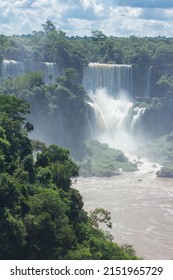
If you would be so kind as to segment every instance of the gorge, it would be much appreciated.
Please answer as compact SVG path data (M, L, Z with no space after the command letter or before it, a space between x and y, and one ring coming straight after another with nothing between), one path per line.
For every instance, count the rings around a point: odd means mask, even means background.
M139 159L132 155L128 152L134 152L138 145L139 147L147 141L144 134L136 136L133 131L139 127L140 119L145 111L145 107L135 107L133 110L133 116L130 123L127 121L129 110L133 105L132 67L128 65L107 65L91 64L84 72L83 84L89 92L90 101L88 102L89 106L93 109L95 118L91 121L92 129L92 137L103 143L108 143L110 147L123 150L130 159L138 162L138 171L124 173L120 176L105 178L106 177L98 178L94 177L88 178L79 178L74 186L82 193L85 204L85 210L90 211L101 206L111 212L113 227L111 233L115 241L121 244L130 243L135 249L138 255L146 259L172 259L173 253L173 241L171 233L173 226L173 214L172 210L173 196L173 187L171 179L160 179L156 177L156 172L161 166L152 163L143 158ZM149 98L152 67L149 67L146 76L146 83L144 97Z

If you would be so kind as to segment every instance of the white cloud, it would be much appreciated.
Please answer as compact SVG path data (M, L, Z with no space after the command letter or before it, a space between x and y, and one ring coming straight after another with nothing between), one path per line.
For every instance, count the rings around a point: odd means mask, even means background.
M98 15L101 13L104 13L105 9L105 7L101 4L99 4L95 1L97 0L81 0L80 3L81 1L81 5L85 11L86 10L92 8L95 14Z
M142 36L169 36L167 37L173 36L172 23L173 25L172 18L173 14L173 10L164 10L164 14L162 10L156 11L160 13L159 14L153 11L150 11L150 17L148 11L141 8L122 7L118 7L114 9L110 9L110 14L106 24L103 21L101 26L104 33L108 35L123 36L127 36L131 35ZM170 19L164 22L164 18Z
M70 35L77 35L81 36L86 35L90 35L92 30L102 30L106 35L125 36L131 35L142 36L155 36L159 35L168 36L173 36L172 26L173 24L173 2L172 0L151 0L153 1L146 0L142 1L132 0L69 0L13 0L4 0L0 2L0 33L8 35L15 34L30 33L34 30L41 30L41 24L45 23L47 19L51 20L57 27L65 31Z

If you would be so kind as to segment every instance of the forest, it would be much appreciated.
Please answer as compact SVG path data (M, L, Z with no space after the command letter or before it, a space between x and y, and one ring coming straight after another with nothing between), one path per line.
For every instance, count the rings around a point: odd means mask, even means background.
M0 247L0 259L138 259L132 247L127 244L120 246L113 242L110 234L100 229L100 223L104 223L111 228L110 213L101 208L89 213L84 211L82 198L79 192L72 187L72 183L79 175L86 176L110 176L120 174L119 170L130 171L137 171L137 165L130 162L123 152L118 149L111 149L106 145L93 140L89 131L88 118L94 118L89 95L82 84L84 69L91 63L129 65L133 68L133 92L131 98L133 105L129 111L125 126L129 127L134 115L135 110L143 109L143 113L132 132L137 136L146 134L148 142L143 148L138 150L138 156L146 156L163 165L158 176L173 176L172 161L173 135L173 38L159 37L154 38L150 37L138 38L132 35L128 38L108 37L98 30L92 32L90 37L69 37L61 30L57 30L55 26L51 21L47 20L42 26L40 31L35 31L31 34L19 36L15 35L11 36L0 35L0 182ZM145 72L152 67L150 97L144 95ZM49 72L45 75L40 66L41 62L59 65L56 74ZM16 72L5 72L6 61L18 66L24 65Z
M78 166L69 158L69 151L54 144L47 146L38 140L30 140L27 135L27 129L24 125L26 118L25 114L29 113L29 105L26 101L19 99L13 95L0 95L0 186L0 226L1 230L0 237L0 259L110 259L137 259L133 248L127 245L119 246L115 243L113 243L110 235L98 228L100 223L104 223L109 227L111 226L110 217L110 213L102 208L94 210L89 214L83 210L83 205L82 198L79 192L71 187L72 182L78 175Z

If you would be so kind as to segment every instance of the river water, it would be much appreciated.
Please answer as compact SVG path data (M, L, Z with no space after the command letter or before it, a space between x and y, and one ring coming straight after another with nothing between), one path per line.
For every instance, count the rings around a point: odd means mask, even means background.
M107 178L90 177L86 178L79 177L74 187L79 190L83 198L85 211L94 210L97 207L101 207L111 212L113 226L111 232L114 238L114 242L119 244L128 243L133 245L137 255L145 259L164 259L173 259L173 179L157 178L155 174L157 167L154 168L152 163L146 162L138 165L140 171L132 172L125 172L121 175Z

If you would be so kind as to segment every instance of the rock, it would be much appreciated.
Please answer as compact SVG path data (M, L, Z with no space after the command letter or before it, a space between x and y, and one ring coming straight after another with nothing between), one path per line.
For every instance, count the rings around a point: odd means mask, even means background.
M116 176L121 175L122 175L122 172L118 171L115 171L114 175Z
M168 167L162 167L161 170L157 171L156 174L157 177L169 178L173 178L173 169Z
M157 168L157 165L155 163L151 166L154 168Z
M140 182L143 180L139 178L137 181Z

